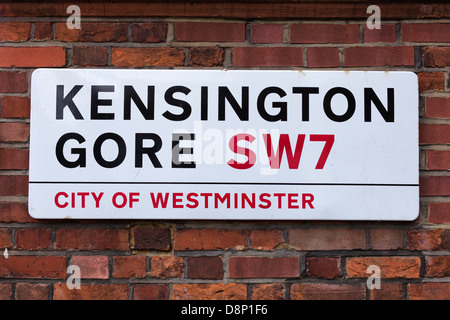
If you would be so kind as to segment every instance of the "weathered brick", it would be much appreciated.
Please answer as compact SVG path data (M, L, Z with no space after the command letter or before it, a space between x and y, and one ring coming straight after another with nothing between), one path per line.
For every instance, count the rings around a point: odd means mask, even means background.
M28 141L29 135L29 124L25 123L0 123L0 141L5 142L24 142Z
M450 222L450 203L446 202L441 203L439 202L431 202L433 203L429 203L429 222L432 223L446 223Z
M180 41L191 41L214 42L240 42L245 41L245 23L221 23L179 22L175 24L175 40Z
M344 24L346 25L338 24L293 24L290 28L290 42L293 43L359 43L359 25L355 24Z
M78 229L70 228L62 228L55 231L56 241L56 250L105 250L109 249L114 250L129 250L128 235L128 229L115 229L107 228L103 229L97 228Z
M224 270L223 269L223 262L221 257L217 256L202 256L198 257L187 257L188 271L188 278L195 279L223 279Z
M271 250L275 249L279 245L285 242L284 238L283 231L279 230L251 230L250 233L250 238L251 242L250 247L251 249L262 250Z
M299 257L231 257L228 262L229 274L229 278L292 278L300 276L299 265Z
M50 22L35 22L34 25L34 40L51 40L53 39L52 28L52 23Z
M28 195L28 176L12 175L14 176L0 176L0 196L21 196Z
M72 256L72 265L77 265L80 269L80 274L82 279L108 279L109 277L108 256Z
M28 91L28 83L27 76L26 72L18 72L0 71L0 93L24 93Z
M179 229L174 234L174 250L222 250L227 249L242 250L246 248L247 236L247 232L240 230L214 229Z
M81 29L69 29L64 21L64 23L55 23L55 39L59 41L76 42L80 41L85 42L124 42L128 41L128 24L126 23L91 22L83 22Z
M343 250L366 249L366 244L365 229L334 228L307 228L305 229L292 229L289 233L289 245L294 248L300 250L308 250L306 251L315 250Z
M30 23L26 22L0 22L0 42L18 42L25 41L29 40L30 36L30 32L31 28Z
M426 168L430 170L449 170L450 166L450 150L427 150L426 153Z
M442 283L436 283L408 283L408 296L410 300L445 300L449 299L450 285L448 282Z
M341 275L340 266L340 258L328 257L307 257L306 262L307 265L306 270L308 277L312 277L332 279L339 277Z
M0 148L0 169L13 169L24 170L28 169L29 155L29 151L26 149L6 149Z
M443 72L439 72L437 71L435 72L422 72L418 73L419 88L419 92L438 91L444 91L444 83L445 77Z
M147 257L139 255L137 256L118 256L114 257L113 264L113 278L141 278L145 277L147 273L146 269L147 261Z
M346 48L344 52L345 67L354 67L377 66L414 66L415 63L414 58L414 47L354 47Z
M210 67L218 66L222 66L224 61L224 49L217 47L199 47L195 48L191 48L190 51L189 61L189 65L193 66Z
M12 300L13 295L12 292L12 284L0 284L0 300Z
M320 47L316 48L312 47L307 49L307 63L308 67L339 67L340 63L339 54L339 49L331 47Z
M425 116L428 118L443 118L447 119L450 118L450 98L432 97L426 97L425 100L426 107L425 112Z
M106 66L108 62L108 57L107 48L101 47L73 47L73 64L81 66Z
M0 248L8 248L12 246L11 235L11 230L4 228L0 228Z
M131 38L133 42L148 43L157 43L166 41L167 31L167 23L157 22L153 22L151 23L135 23L131 24Z
M49 296L49 284L21 283L17 283L15 291L15 300L48 300Z
M247 286L243 284L229 283L226 284L222 283L213 283L189 284L172 284L172 292L171 299L174 300L243 300L247 299Z
M80 289L69 289L65 283L58 283L54 285L53 294L53 299L56 300L128 300L129 296L129 289L128 284L82 284Z
M380 268L382 279L409 278L408 279L420 277L420 269L421 265L419 257L389 256L391 257L357 257L347 258L346 263L347 278L367 278L372 275L372 273L367 273L368 266L375 265Z
M143 67L150 66L169 67L184 66L185 56L185 50L182 48L160 47L151 47L147 48L112 48L111 64L118 67Z
M291 287L290 294L291 300L365 300L365 284L334 284L312 283L302 283L300 284L293 284Z
M38 221L34 219L28 214L27 203L11 203L5 202L0 204L0 222L8 223L15 222L20 223L35 222Z
M419 177L419 188L421 196L446 196L450 195L450 176L428 176L424 177Z
M233 65L239 67L261 67L268 66L272 67L303 66L303 52L302 48L296 47L235 47L233 50Z
M405 42L450 42L449 33L450 35L450 24L442 23L402 23L401 27L402 29L402 41Z
M134 240L133 249L140 250L151 250L166 251L170 250L171 244L171 232L169 228L162 227L144 226L138 226L132 229L133 241Z
M283 29L284 29L283 25L277 24L255 24L251 26L251 42L254 43L266 44L269 43L283 43Z
M370 248L376 250L395 250L403 248L403 230L395 228L374 228L370 230Z
M422 52L423 62L424 66L436 68L437 67L446 67L450 65L450 47L425 47L427 48L423 48Z
M25 228L21 229L16 229L16 248L20 249L34 250L45 249L52 247L51 230L47 228Z
M386 43L390 43L395 42L396 38L395 24L382 23L380 29L369 29L366 24L365 26L364 24L364 42L366 43L381 42Z
M425 276L428 277L450 277L450 256L426 256L425 258L426 268L426 272Z
M382 282L379 289L372 289L370 290L370 294L369 296L370 300L402 300L403 298L403 287L402 283L384 283Z
M251 301L252 300L283 300L284 298L285 287L284 284L280 283L275 283L271 284L255 284L252 289Z
M151 271L150 275L153 277L162 278L184 278L185 269L184 258L180 257L166 256L154 256L151 260Z
M20 256L10 255L8 259L0 259L0 278L22 278L20 279L46 278L61 279L66 277L66 258L57 256Z
M136 284L134 288L133 295L133 300L169 300L169 289L167 285L161 284Z
M0 47L0 67L61 67L65 65L65 49L62 47Z
M448 250L450 247L450 231L443 229L412 229L408 231L407 240L407 249L412 250Z
M6 96L2 96L4 97L0 97L0 118L30 118L30 98L28 97Z
M450 125L444 124L419 124L419 143L424 144L446 144L450 143Z

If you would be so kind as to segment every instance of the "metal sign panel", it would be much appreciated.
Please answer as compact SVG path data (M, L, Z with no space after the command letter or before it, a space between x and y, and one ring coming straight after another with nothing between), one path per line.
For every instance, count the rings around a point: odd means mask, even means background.
M32 76L31 101L29 212L35 218L121 219L360 220L414 220L419 212L418 161L418 84L416 75L411 72L353 71L211 70L175 70L37 69Z

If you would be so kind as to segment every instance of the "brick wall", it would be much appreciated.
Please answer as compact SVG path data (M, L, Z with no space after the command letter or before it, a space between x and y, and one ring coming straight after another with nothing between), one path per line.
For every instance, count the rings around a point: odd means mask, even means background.
M371 30L366 27L368 2L321 2L315 3L290 1L232 2L162 2L81 3L81 30L69 30L66 26L66 3L0 3L0 251L6 255L0 257L0 299L328 299L450 299L450 80L450 6L440 3L381 3L382 30ZM408 70L418 74L420 91L420 215L414 222L348 222L180 221L138 221L34 220L27 212L30 82L31 74L36 67L81 68L87 67L122 68L240 68L362 70ZM381 290L366 287L367 269L371 264L381 267ZM81 268L81 290L66 287L67 269L72 264Z

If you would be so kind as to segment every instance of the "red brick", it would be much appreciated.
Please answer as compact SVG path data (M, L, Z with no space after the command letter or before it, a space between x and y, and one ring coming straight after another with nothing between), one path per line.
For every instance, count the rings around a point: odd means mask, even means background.
M403 23L401 27L402 39L403 42L450 42L450 24L442 23Z
M23 229L17 229L16 234L16 248L19 249L35 250L44 249L48 248L52 246L51 230L46 228L25 228Z
M426 268L426 272L425 276L428 277L450 277L450 256L426 256L425 258Z
M53 296L53 300L129 300L129 289L128 284L81 284L81 289L69 289L65 283L58 283L54 285Z
M63 23L56 23L55 30L55 39L59 41L75 42L79 41L86 42L124 42L128 41L128 23L89 22L83 22L81 29L69 29L65 22Z
M240 42L245 41L245 24L241 23L201 23L179 22L175 24L175 35L174 37L176 41L190 41L213 42Z
M307 48L307 67L339 67L340 63L339 56L339 48L326 47L314 48Z
M340 24L293 24L290 28L290 42L293 43L359 43L359 25L355 24L348 24L344 25Z
M222 66L224 61L224 49L217 47L199 47L190 49L189 64L191 66L211 67L218 66Z
M28 141L29 135L29 124L25 123L0 123L0 141L5 142L24 142Z
M80 269L80 274L82 279L109 279L108 256L72 256L72 265L77 265Z
M114 257L113 264L113 278L142 278L146 276L147 272L147 260L146 256L120 256Z
M187 257L188 271L188 278L195 279L223 279L224 270L223 269L223 262L221 257L217 256L202 256L198 257Z
M17 283L15 291L15 296L16 300L49 300L49 284L23 283Z
M166 256L154 256L151 260L151 273L150 273L152 277L161 278L184 278L185 269L184 258L180 257Z
M118 67L143 67L150 66L169 67L184 66L185 56L185 50L182 48L160 47L151 47L147 48L112 48L111 64Z
M338 277L341 275L340 266L340 258L322 257L307 257L306 261L307 265L307 269L306 270L308 277L322 278L333 279Z
M432 223L446 223L450 222L450 203L440 203L437 202L433 203L429 203L429 222Z
M446 67L450 65L450 47L425 47L427 48L423 48L422 52L423 62L424 62L424 66L429 67Z
M28 214L27 203L12 203L4 202L0 204L0 222L9 223L13 222L20 223L35 222L38 221L34 219Z
M166 41L167 29L167 23L154 22L156 23L135 23L131 24L131 38L133 42L148 43L158 43Z
M395 250L403 248L403 230L394 228L374 228L370 230L370 248L376 250Z
M30 98L28 97L4 96L0 98L0 118L30 118Z
M407 240L407 249L412 250L420 250L424 251L437 250L448 250L450 246L450 238L449 240L450 233L448 230L438 229L413 229L408 231Z
M429 176L425 177L420 177L419 182L420 196L446 196L450 195L450 176Z
M366 244L365 229L331 228L308 228L306 229L292 229L289 233L289 243L291 247L300 250L312 251L321 250L343 250L366 249Z
M6 149L0 148L0 169L24 169L22 170L28 169L28 165L29 153L27 149Z
M61 67L65 65L65 49L62 47L0 47L0 67Z
M303 66L302 48L296 47L235 47L233 50L233 65L239 67L262 67L267 66L274 67Z
M419 92L438 91L444 91L444 72L420 72L418 74L419 88Z
M182 229L176 231L174 234L174 250L222 250L227 249L242 250L246 248L247 236L246 231L238 230L216 229Z
M302 283L300 284L293 284L291 287L290 294L291 300L365 300L365 284L334 284L312 283Z
M140 250L148 250L169 251L171 247L171 232L169 228L162 227L144 226L138 226L132 229L133 240L134 242L133 249Z
M427 150L426 153L426 163L427 169L432 170L449 170L450 168L450 150Z
M408 283L408 296L410 300L445 300L449 299L450 285L448 282L444 283L436 283Z
M444 118L449 119L450 117L450 98L430 97L426 97L425 99L426 105L425 116L429 118Z
M34 25L34 40L52 40L53 38L52 30L52 26L51 22L36 22Z
M367 273L368 266L375 265L380 268L382 279L409 278L408 279L420 277L420 269L421 265L419 257L389 257L357 257L347 258L346 263L347 278L367 278L372 275L372 273Z
M247 287L245 284L227 283L228 284L220 283L203 283L199 284L172 284L172 292L171 299L174 300L247 300Z
M380 29L369 29L366 24L365 26L364 24L364 42L367 43L380 42L387 43L391 43L396 41L396 37L395 24L390 24L382 23Z
M277 24L254 24L251 28L251 43L282 43L283 41L283 29L284 29L283 25Z
M106 66L108 63L108 57L107 48L101 47L73 47L73 64L81 66Z
M300 276L299 265L299 257L273 257L231 257L229 260L229 278L291 278Z
M403 298L403 287L402 283L385 283L381 282L380 289L371 289L370 292L370 300L402 300Z
M8 247L8 248L12 246L11 235L11 231L8 229L0 228L0 248L4 248Z
M0 284L0 300L12 300L13 295L12 292L12 284Z
M450 125L444 124L419 124L419 143L426 144L446 144L450 143Z
M345 67L381 66L414 66L415 63L414 58L414 47L351 47L345 49L344 53Z
M25 41L29 40L30 36L30 32L31 28L30 23L26 22L0 22L0 42L4 42L8 41L17 42Z
M169 300L169 289L167 285L159 284L138 284L134 286L133 297L134 300Z
M251 244L249 248L259 250L271 250L275 249L279 245L285 243L283 231L279 230L252 230L250 232L250 236Z
M0 93L24 93L28 91L28 87L27 72L18 72L0 71Z
M284 284L280 283L276 283L272 284L255 284L252 289L252 293L251 300L282 300L284 299L285 289Z
M0 259L0 278L22 278L20 279L47 278L62 279L66 277L66 257L50 256L20 256L10 255L8 259Z
M96 228L80 229L66 228L56 230L55 234L56 236L56 250L105 250L109 249L114 250L129 250L128 237L128 229L102 229Z
M0 176L0 196L13 196L28 195L28 176L12 175L14 176Z

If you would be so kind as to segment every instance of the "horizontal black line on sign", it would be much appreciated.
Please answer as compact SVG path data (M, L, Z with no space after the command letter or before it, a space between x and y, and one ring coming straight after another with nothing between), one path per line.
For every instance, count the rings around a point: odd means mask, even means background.
M375 184L367 183L300 183L262 182L103 182L95 181L91 182L81 181L29 181L30 184L115 184L146 185L162 185L166 184L185 185L300 185L298 186L305 185L312 186L316 185L321 186L367 186L384 187L395 186L393 187L402 186L407 186L416 187L420 184L381 184L373 183Z

